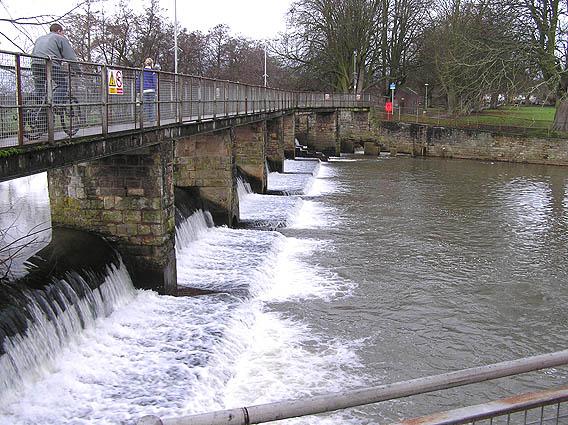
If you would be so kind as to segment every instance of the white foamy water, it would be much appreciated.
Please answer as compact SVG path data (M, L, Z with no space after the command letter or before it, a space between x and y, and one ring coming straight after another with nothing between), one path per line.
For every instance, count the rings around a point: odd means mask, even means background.
M287 313L286 304L318 299L325 303L338 298L349 297L355 284L335 274L305 261L312 252L331 249L325 241L290 237L271 230L212 228L209 213L198 211L176 228L176 254L179 285L219 292L211 295L177 298L158 295L151 291L136 290L107 312L97 317L84 329L69 330L71 337L55 350L48 361L38 360L38 368L20 385L3 394L0 410L0 424L133 424L139 417L149 414L169 417L341 390L361 385L365 379L356 378L359 362L356 352L363 342L336 338L310 326L304 319ZM298 196L253 195L243 182L239 190L241 219L249 222L293 224L296 229L316 227L331 220L332 212L319 207L315 198L305 202ZM318 185L314 174L321 170L317 161L287 161L284 169L295 168L302 175L284 174L275 178L284 186L287 178L293 187L302 179L305 183L302 191ZM361 423L347 412L330 416L289 421L293 423L329 424L338 422ZM129 287L128 276L122 278L125 289ZM295 219L307 215L310 219Z

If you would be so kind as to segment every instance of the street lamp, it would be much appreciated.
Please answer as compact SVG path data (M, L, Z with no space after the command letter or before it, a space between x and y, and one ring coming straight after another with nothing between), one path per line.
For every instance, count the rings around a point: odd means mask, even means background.
M426 112L428 107L428 88L429 84L427 83L425 83L425 105L424 112Z
M174 0L174 73L177 74L178 72L178 39L177 41L178 35L178 31L177 10L177 0Z
M264 75L263 73L264 80L264 87L267 87L267 76L268 78L267 71L267 41L265 41L264 46Z
M358 82L357 73L357 52L355 49L353 52L353 91L355 95L357 92L357 86Z

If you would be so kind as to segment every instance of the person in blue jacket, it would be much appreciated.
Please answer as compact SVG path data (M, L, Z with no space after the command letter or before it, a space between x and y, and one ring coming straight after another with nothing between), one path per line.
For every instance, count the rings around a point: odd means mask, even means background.
M144 121L155 121L157 82L157 73L153 69L154 61L150 58L146 58L144 62L143 79L143 86L140 91L140 81L137 82L137 86L138 92L142 91L143 103Z

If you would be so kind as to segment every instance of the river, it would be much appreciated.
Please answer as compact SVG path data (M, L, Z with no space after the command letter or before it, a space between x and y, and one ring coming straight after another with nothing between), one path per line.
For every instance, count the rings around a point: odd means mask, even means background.
M565 349L568 342L568 173L560 167L406 157L369 158L352 154L320 164L312 161L286 161L284 174L270 173L269 189L287 192L288 196L251 194L243 183L238 187L244 228L211 227L207 212L198 212L177 228L176 249L179 285L218 290L218 294L175 298L133 288L123 266L109 272L107 287L118 289L108 312L68 337L61 346L47 353L0 394L0 424L132 424L145 413L168 417L384 384ZM464 388L286 422L297 424L354 424L383 423L566 383L567 370L556 369ZM19 218L28 228L49 219L45 174L1 184L3 208L25 195L26 205ZM40 344L40 330L27 341L13 341L13 352Z

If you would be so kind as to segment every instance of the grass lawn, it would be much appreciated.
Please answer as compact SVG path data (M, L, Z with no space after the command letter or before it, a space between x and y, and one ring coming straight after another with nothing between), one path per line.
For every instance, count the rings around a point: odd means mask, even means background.
M474 128L482 130L528 135L539 137L568 137L568 133L562 133L551 130L554 119L556 108L549 106L506 106L495 109L488 109L481 112L462 116L448 116L444 110L438 110L434 108L429 108L428 113L420 115L402 115L401 120L403 121L462 128ZM394 118L398 118L395 113Z
M485 110L482 112L458 118L457 122L476 122L482 125L490 125L535 128L550 128L554 120L555 111L555 107L531 106L509 106L496 109Z

